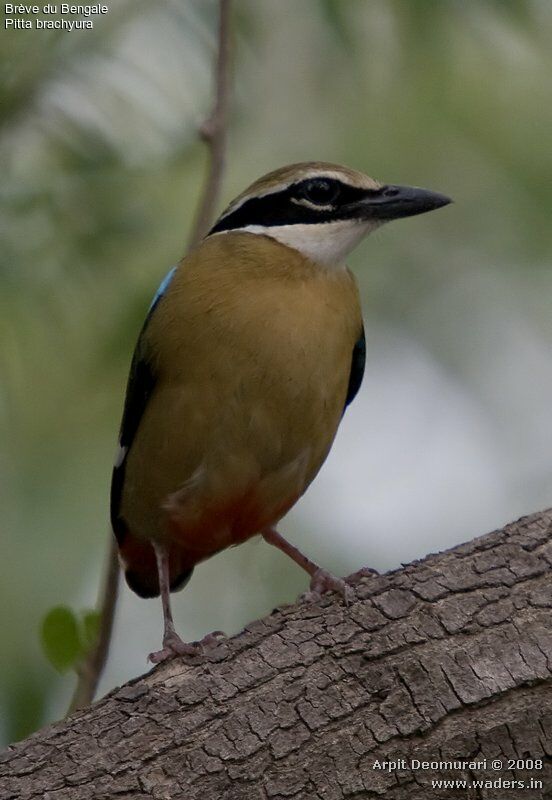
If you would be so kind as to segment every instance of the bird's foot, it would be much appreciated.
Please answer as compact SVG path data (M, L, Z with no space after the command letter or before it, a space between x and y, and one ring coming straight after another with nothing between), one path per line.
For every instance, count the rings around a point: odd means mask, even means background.
M162 650L152 652L148 656L149 661L156 664L185 655L197 655L201 653L201 648L199 642L185 643L178 635L174 634L169 637L164 637Z
M172 631L163 636L163 649L149 653L148 660L153 663L157 664L185 655L195 656L203 654L205 650L215 647L226 634L222 631L215 631L206 635L202 640L187 643L182 640L176 632Z
M308 601L315 601L319 600L322 594L333 591L337 592L343 598L345 605L349 605L353 598L354 592L344 579L337 577L333 575L325 569L319 568L312 576L309 591L303 597Z
M380 573L375 569L368 567L362 567L362 568L353 573L347 577L347 582L354 584L358 583L362 578L375 576L379 576Z

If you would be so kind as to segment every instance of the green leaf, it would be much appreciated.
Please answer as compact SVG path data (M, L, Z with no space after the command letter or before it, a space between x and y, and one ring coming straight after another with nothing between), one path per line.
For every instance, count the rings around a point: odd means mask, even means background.
M77 618L70 608L63 606L59 606L51 609L43 619L41 630L41 639L44 652L51 663L60 673L74 667L82 652L82 648Z
M83 650L87 651L94 647L98 638L100 628L101 614L96 610L88 609L81 613L82 632L83 646Z

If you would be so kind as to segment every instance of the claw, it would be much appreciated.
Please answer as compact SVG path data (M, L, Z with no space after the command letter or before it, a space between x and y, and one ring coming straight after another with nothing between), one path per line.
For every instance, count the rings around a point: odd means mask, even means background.
M310 590L304 596L307 601L315 601L319 600L322 594L333 591L337 592L343 599L346 606L353 600L354 592L344 579L336 577L326 570L319 568L312 576L310 584Z
M362 578L369 577L379 576L380 573L375 569L368 567L362 567L362 568L348 576L347 577L347 581L352 583L356 583L362 579Z
M175 632L171 632L163 638L163 649L149 653L148 660L153 663L158 664L184 655L195 656L203 654L205 650L216 646L221 638L227 635L222 631L215 631L208 634L202 639L198 641L187 643L182 640Z
M148 655L148 659L151 663L158 664L164 661L173 659L183 655L196 655L200 654L201 650L200 646L192 643L186 643L181 640L178 642L173 642L165 644L161 650L152 652Z

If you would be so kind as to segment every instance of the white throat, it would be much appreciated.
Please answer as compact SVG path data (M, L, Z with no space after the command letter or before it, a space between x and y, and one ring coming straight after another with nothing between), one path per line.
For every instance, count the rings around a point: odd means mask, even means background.
M302 224L292 224L273 226L249 225L239 229L231 229L235 232L238 230L268 236L294 249L314 261L330 267L334 266L338 267L342 265L346 257L365 236L380 225L380 221L338 220L333 222Z

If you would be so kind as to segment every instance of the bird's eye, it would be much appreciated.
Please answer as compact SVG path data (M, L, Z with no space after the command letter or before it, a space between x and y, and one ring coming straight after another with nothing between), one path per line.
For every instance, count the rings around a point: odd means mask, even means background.
M305 199L316 205L324 206L332 204L336 199L339 193L339 188L336 182L325 179L312 179L304 183L302 187L302 194Z

